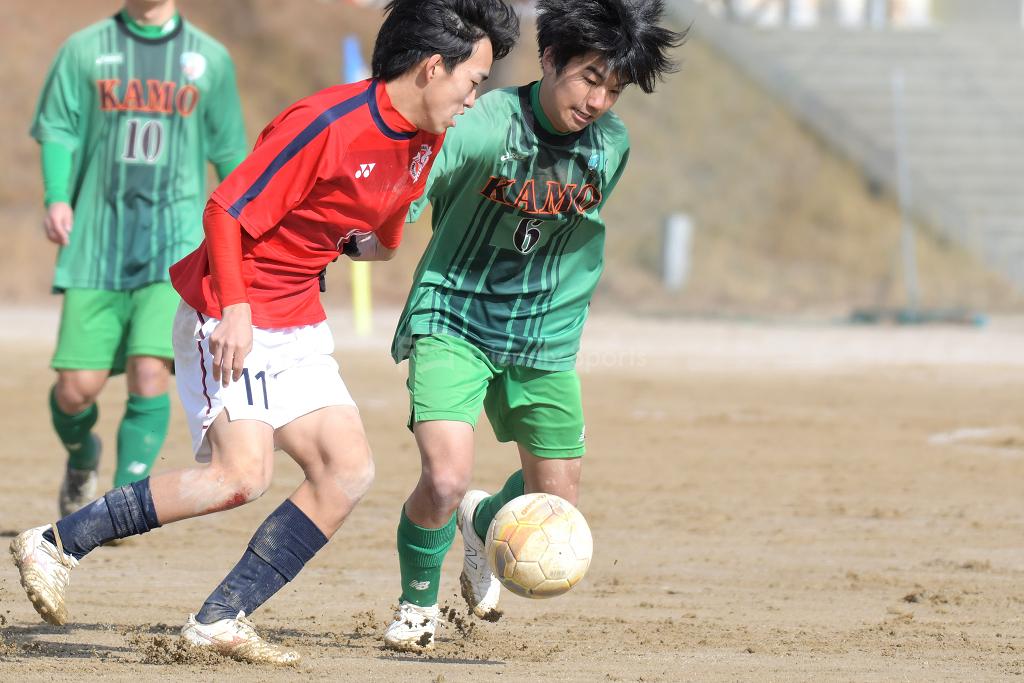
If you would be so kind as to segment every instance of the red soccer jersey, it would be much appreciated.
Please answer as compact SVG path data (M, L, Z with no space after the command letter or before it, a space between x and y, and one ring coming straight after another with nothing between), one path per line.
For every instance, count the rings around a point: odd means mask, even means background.
M373 79L329 88L297 102L274 119L262 132L251 154L213 191L212 199L242 224L242 271L255 327L278 328L318 323L326 318L319 298L318 273L337 257L346 238L356 234L375 232L381 245L394 249L400 244L405 217L411 202L422 193L432 163L444 136L416 130L392 105L383 83ZM196 250L170 268L171 282L187 304L212 317L222 317L212 281L206 240Z

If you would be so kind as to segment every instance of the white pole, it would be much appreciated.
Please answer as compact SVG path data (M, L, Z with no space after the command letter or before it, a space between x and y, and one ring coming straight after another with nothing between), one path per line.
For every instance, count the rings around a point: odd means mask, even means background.
M876 30L881 30L886 28L888 24L888 15L889 13L888 0L868 0L868 22L870 27Z
M665 288L670 291L678 291L682 289L689 274L690 268L693 231L692 219L687 214L677 213L669 216L665 224L663 239L663 280Z
M917 313L919 302L919 293L914 226L910 217L911 193L911 180L906 157L907 153L907 135L905 127L905 94L906 86L904 73L901 67L895 67L892 73L892 86L894 145L897 170L897 185L902 224L901 237L901 245L902 267L908 307L912 313Z

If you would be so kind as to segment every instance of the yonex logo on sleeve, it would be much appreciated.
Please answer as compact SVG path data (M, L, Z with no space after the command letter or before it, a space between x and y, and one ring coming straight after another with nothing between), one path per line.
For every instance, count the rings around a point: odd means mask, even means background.
M359 170L355 174L355 178L361 178L368 177L373 170L376 164L374 163L367 164L360 164Z

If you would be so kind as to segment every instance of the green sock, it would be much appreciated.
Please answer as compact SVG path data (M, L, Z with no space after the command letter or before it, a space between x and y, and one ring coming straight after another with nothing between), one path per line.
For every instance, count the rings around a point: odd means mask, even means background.
M158 396L144 397L129 393L124 417L120 425L117 438L117 467L114 480L114 487L120 487L140 480L147 476L155 461L167 435L170 416L170 399L167 393Z
M508 502L524 494L524 482L522 470L518 470L510 476L501 490L485 499L478 505L474 514L473 525L480 539L486 539L486 534L489 526L499 510Z
M98 407L94 404L77 415L68 415L61 410L56 400L55 393L55 386L50 391L49 402L51 411L52 423L57 434L68 453L68 468L84 470L95 469L98 463L99 455L99 448L96 440L90 437L91 430L98 420Z
M437 604L442 564L445 556L453 543L456 531L456 518L454 514L445 526L438 529L429 529L417 526L408 518L403 507L397 534L397 540L402 586L401 600L420 606L429 606Z

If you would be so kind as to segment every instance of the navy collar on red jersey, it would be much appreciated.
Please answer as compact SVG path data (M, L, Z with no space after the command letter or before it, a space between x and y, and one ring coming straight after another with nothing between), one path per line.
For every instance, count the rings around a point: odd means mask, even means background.
M414 130L410 132L397 131L388 126L381 113L377 99L377 89L378 79L371 79L369 87L367 91L367 101L372 118L380 132L391 139L398 140L408 140L414 137L418 131ZM387 96L385 90L383 95Z
M378 129L389 138L397 140L408 140L414 137L418 131L407 132L395 131L387 125L382 116L377 103L376 79L372 79L366 89L353 96L334 105L315 118L280 151L252 184L227 210L230 215L237 219L246 206L265 189L275 174L300 152L303 148L337 120L366 105Z

